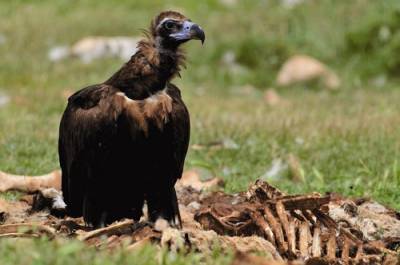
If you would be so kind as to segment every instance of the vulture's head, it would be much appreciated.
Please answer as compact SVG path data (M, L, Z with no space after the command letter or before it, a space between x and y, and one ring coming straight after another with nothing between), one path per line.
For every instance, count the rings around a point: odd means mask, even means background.
M161 44L163 48L176 48L180 45L190 40L195 39L199 40L203 43L205 39L205 34L201 27L190 20L183 15L177 12L173 11L166 11L161 13L152 21L151 28L151 32L152 36L157 42Z

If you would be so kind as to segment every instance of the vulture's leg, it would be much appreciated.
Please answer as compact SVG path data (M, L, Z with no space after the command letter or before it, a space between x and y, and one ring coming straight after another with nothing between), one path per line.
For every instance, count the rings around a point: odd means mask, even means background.
M166 219L170 224L170 225L175 227L182 228L182 223L178 203L176 192L174 186L169 189L155 191L147 196L148 209L149 219L152 222L156 222L160 218Z

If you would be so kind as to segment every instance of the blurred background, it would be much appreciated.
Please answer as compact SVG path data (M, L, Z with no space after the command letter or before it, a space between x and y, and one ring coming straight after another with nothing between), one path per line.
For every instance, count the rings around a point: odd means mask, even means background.
M196 169L202 177L218 176L224 179L226 191L233 192L243 190L257 178L261 178L288 192L334 192L355 196L368 196L400 210L400 108L399 78L400 74L400 0L351 0L204 0L173 1L121 0L117 1L95 0L11 0L0 2L0 169L19 174L44 174L58 167L57 143L59 121L70 94L88 85L104 81L122 65L134 51L136 42L158 12L168 9L180 11L204 28L207 42L202 47L198 41L187 44L187 67L174 82L180 87L191 114L193 135L185 169ZM7 197L12 198L19 194L8 192Z

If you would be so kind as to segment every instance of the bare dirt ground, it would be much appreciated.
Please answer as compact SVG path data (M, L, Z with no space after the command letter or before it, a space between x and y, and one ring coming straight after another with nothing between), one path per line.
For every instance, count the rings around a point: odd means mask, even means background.
M260 264L399 264L400 244L400 213L368 199L356 199L344 198L336 194L322 194L287 195L265 182L257 181L246 191L235 194L227 194L217 190L222 183L217 178L202 182L195 171L187 171L177 186L183 223L183 230L170 227L160 219L153 225L146 222L146 218L137 223L127 219L104 228L93 230L86 226L81 218L57 218L49 213L57 198L59 185L57 172L22 185L18 176L2 175L3 181L15 179L20 185L16 187L10 184L9 189L24 190L30 192L17 201L0 200L0 237L32 238L45 236L54 240L61 238L75 238L101 250L111 249L123 247L132 250L140 248L149 243L164 247L172 251L183 253L191 251L210 253L217 247L222 251L237 251L232 265ZM266 253L266 257L257 257L255 253ZM38 182L47 184L41 186Z

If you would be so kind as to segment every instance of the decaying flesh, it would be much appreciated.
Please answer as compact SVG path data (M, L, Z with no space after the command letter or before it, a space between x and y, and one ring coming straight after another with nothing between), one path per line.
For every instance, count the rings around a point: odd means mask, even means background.
M181 252L194 251L205 253L211 252L214 246L218 245L222 251L234 250L238 252L233 261L233 265L282 264L398 264L400 237L400 218L398 213L370 200L353 200L334 195L323 196L319 194L297 195L287 195L265 182L258 181L245 192L231 195L218 191L212 192L208 189L213 188L209 183L220 183L215 179L202 182L194 172L187 172L177 186L184 229L179 230L163 225L151 225L145 221L135 223L130 220L123 220L107 227L91 231L85 227L82 219L56 218L43 211L31 212L33 200L24 197L24 201L8 202L8 208L3 206L3 212L8 211L5 219L0 227L0 237L33 237L46 236L50 238L58 236L72 236L100 249L124 246L131 250L138 249L150 243ZM12 210L21 203L26 207L16 213ZM255 257L250 253L266 253L266 258Z

